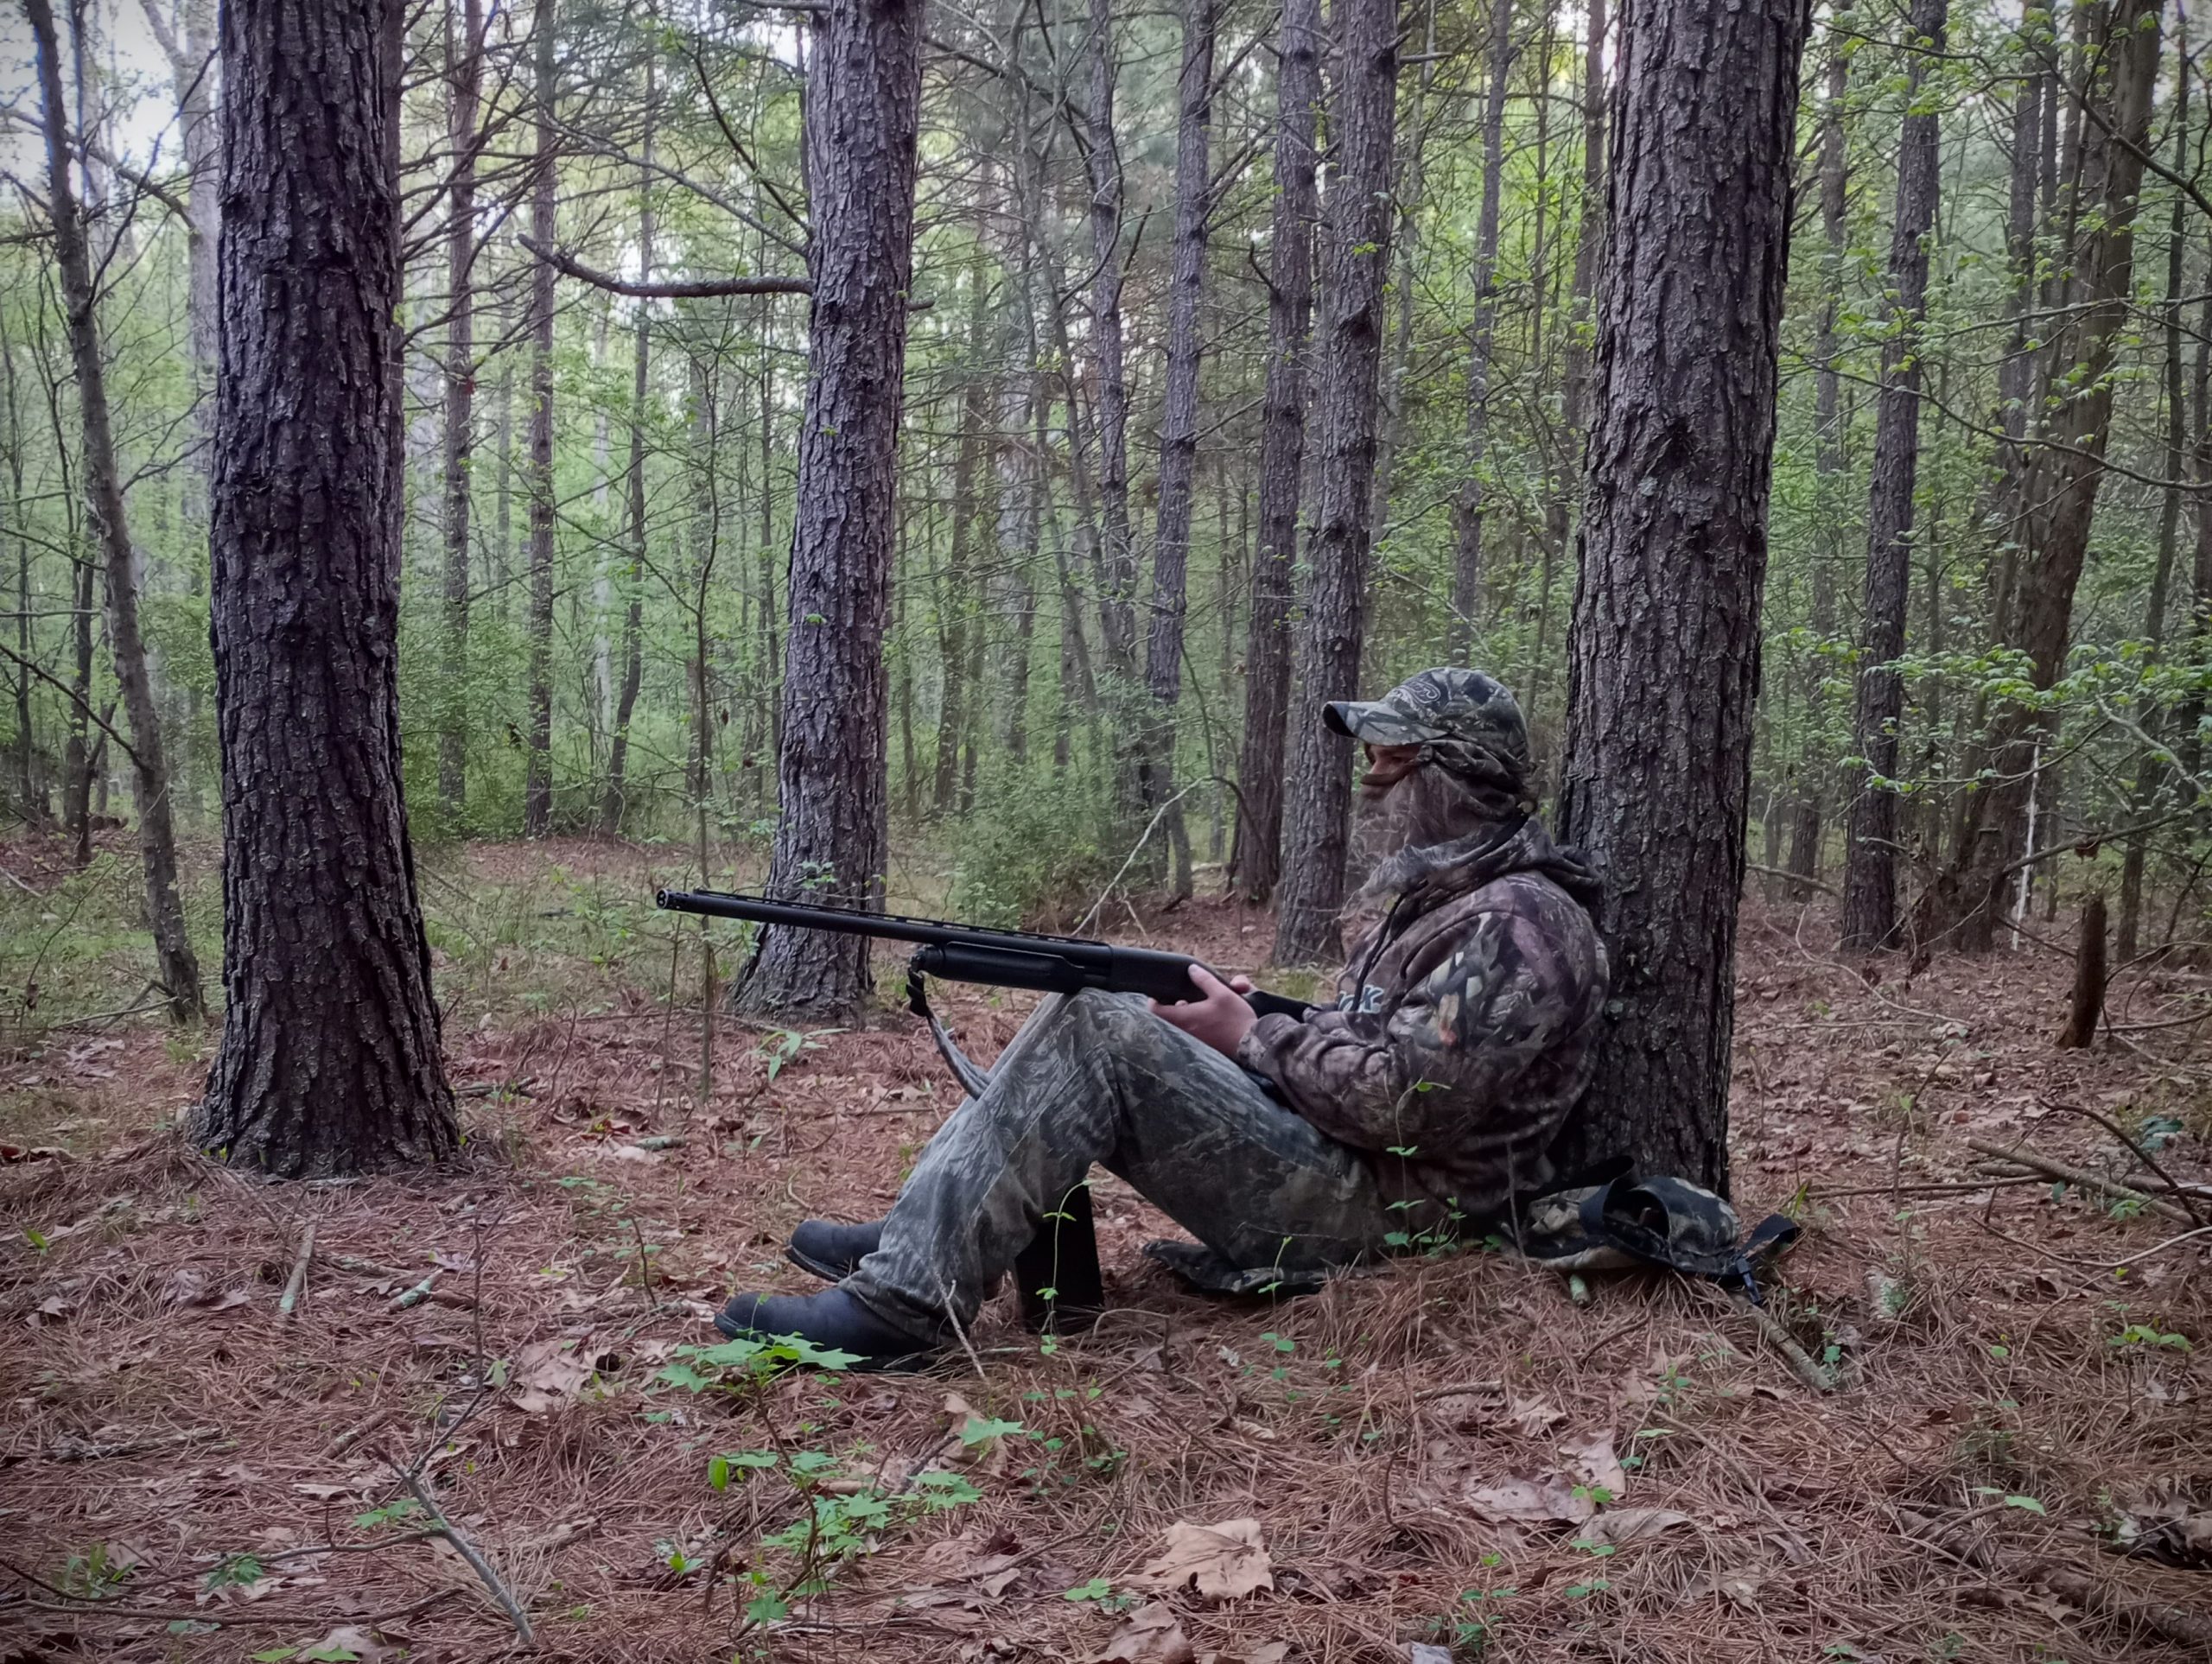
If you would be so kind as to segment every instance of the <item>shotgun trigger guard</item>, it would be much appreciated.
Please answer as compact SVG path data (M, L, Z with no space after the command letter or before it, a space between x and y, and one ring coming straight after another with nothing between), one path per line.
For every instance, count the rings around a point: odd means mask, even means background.
M969 1059L928 1004L925 975L912 960L906 973L909 1010L926 1021L936 1048L961 1087L969 1096L980 1096L989 1083L989 1074Z

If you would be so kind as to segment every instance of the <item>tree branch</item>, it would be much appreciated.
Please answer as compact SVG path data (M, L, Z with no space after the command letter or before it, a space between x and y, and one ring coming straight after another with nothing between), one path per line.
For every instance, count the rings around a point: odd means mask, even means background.
M562 273L611 293L633 298L652 299L696 299L782 294L811 295L813 286L808 278L783 276L736 277L715 279L633 283L588 266L562 250L546 247L527 235L518 234L518 239L526 250Z

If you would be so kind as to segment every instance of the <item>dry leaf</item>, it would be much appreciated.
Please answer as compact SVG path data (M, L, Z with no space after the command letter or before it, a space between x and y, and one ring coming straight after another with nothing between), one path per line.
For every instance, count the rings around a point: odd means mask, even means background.
M528 1414L542 1414L559 1400L576 1396L595 1372L596 1365L607 1350L588 1337L580 1342L557 1337L527 1343L517 1355L511 1378L516 1388L513 1401Z
M1194 1652L1172 1608L1159 1603L1145 1605L1128 1616L1103 1650L1090 1656L1090 1664L1193 1664Z
M1694 1525L1692 1516L1676 1510L1652 1508L1611 1508L1596 1516L1583 1536L1592 1543L1619 1546L1655 1539L1677 1526Z
M1533 1523L1559 1522L1579 1524L1593 1517L1598 1506L1586 1492L1577 1495L1578 1487L1561 1473L1549 1471L1526 1477L1510 1478L1498 1483L1469 1489L1465 1500L1477 1514L1494 1522L1521 1521Z
M1609 1428L1560 1446L1560 1453L1567 1470L1586 1487L1605 1489L1612 1496L1618 1496L1626 1489L1627 1477L1613 1449L1613 1431Z
M1198 1664L1285 1664L1289 1654L1288 1642L1273 1642L1254 1645L1236 1645L1227 1650L1209 1653L1202 1655Z
M356 1624L333 1629L321 1640L302 1648L298 1655L313 1658L334 1658L347 1654L366 1664L399 1656L399 1648L379 1642L369 1629Z
M1270 1558L1262 1544L1259 1521L1248 1518L1207 1526L1183 1521L1169 1526L1160 1553L1144 1567L1135 1581L1138 1586L1165 1593L1194 1583L1199 1594L1218 1599L1236 1598L1274 1587Z
M1685 1588L1681 1597L1682 1604L1693 1604L1711 1596L1718 1596L1744 1610L1757 1610L1757 1598L1764 1581L1764 1574L1755 1571L1741 1570L1704 1573Z
M972 1468L987 1475L1002 1474L1007 1461L1002 1439L996 1433L970 1440L965 1435L970 1425L987 1423L992 1419L982 1416L959 1393L947 1391L942 1401L942 1409L948 1419L948 1438L939 1454L942 1460Z
M164 1304L172 1306L188 1306L200 1304L208 1298L206 1276L195 1268L188 1266L177 1268L167 1280L161 1297Z
M1565 1411L1542 1400L1516 1399L1504 1419L1505 1424L1532 1438L1541 1437L1567 1419Z

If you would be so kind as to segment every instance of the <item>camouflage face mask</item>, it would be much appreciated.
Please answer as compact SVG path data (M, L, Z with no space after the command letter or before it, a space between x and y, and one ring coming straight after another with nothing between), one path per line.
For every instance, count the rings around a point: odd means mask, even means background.
M1526 722L1512 694L1488 674L1469 669L1440 668L1418 673L1376 701L1332 702L1324 708L1324 723L1332 730L1374 746L1419 746L1421 765L1435 767L1469 784L1518 802L1525 797L1531 765Z

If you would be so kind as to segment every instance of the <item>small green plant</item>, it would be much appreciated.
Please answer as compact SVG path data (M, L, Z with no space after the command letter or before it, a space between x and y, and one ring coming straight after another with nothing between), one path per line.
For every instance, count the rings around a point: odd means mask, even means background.
M68 1557L62 1576L62 1585L67 1593L88 1599L104 1597L127 1579L138 1559L135 1555L100 1540Z
M2162 1331L2153 1326L2131 1323L2108 1339L2108 1343L2115 1348L2170 1349L2186 1353L2193 1350L2190 1341L2181 1333Z
M1138 1597L1134 1594L1116 1591L1109 1580L1103 1577L1095 1577L1063 1592L1062 1599L1071 1603L1090 1604L1102 1612L1116 1613L1125 1610L1136 1604Z

